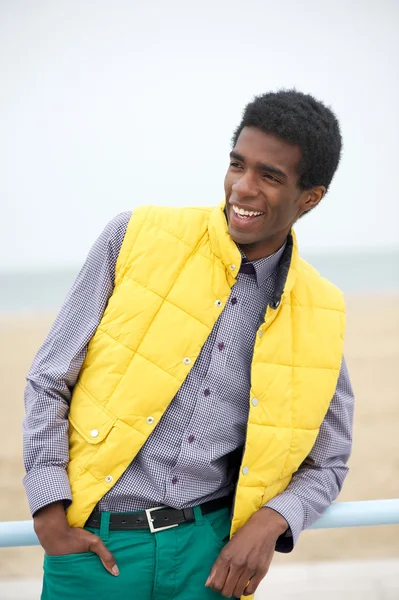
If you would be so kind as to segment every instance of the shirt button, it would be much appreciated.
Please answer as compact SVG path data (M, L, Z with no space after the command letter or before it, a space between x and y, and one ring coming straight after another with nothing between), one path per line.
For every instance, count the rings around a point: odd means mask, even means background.
M191 363L191 359L187 357L185 358L184 358L183 362L185 365L189 365Z
M258 404L258 400L257 398L253 398L252 400L252 404L255 406L259 405Z
M210 391L208 388L204 390L204 394L206 397L210 395Z
M93 429L90 434L92 438L93 437L94 438L98 436L99 435L99 431L97 429Z
M237 299L238 298L234 297L231 299L231 302L234 306L237 302Z
M218 347L219 351L224 351L222 350L226 347L225 346L223 342L219 342L221 343L218 343Z
M153 418L155 417L149 416L146 420L148 424L153 424L155 419Z
M195 439L194 435L191 434L188 438L188 442L191 443L195 440Z
M248 474L249 470L249 469L246 465L242 470L243 475L244 475Z
M175 476L174 476L171 481L172 481L173 486L174 485L178 482L178 478Z
M105 481L108 483L112 483L113 481L113 477L111 475L107 475L109 476L106 476Z
M221 307L223 303L222 302L221 300L217 300L216 299L215 304L217 307Z

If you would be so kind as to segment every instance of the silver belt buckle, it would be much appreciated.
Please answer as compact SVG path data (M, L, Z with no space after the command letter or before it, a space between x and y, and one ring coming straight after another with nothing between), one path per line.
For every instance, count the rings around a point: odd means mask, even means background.
M151 508L149 509L145 509L145 511L149 527L151 532L153 533L179 526L178 525L178 524L169 525L167 526L154 528L153 524L153 520L151 516L151 512L157 510L159 510L167 507L163 506L160 506L158 507Z

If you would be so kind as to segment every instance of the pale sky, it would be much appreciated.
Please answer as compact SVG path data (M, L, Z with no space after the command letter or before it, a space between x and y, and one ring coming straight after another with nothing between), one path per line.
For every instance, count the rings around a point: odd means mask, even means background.
M362 1L332 0L273 1L249 0L153 1L56 0L42 1L0 0L0 204L0 269L13 269L75 266L81 264L96 237L113 216L141 204L212 205L221 201L232 132L240 121L243 108L257 93L293 87L317 97L333 108L341 123L345 146L341 165L323 204L297 226L300 247L309 252L399 246L397 181L399 149L399 3L395 0Z

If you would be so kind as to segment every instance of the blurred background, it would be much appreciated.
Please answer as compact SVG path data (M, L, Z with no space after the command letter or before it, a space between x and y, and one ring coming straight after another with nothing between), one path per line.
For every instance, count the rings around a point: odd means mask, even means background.
M3 425L0 443L0 521L30 519L23 487L22 435L24 377L92 243L113 216L141 204L212 205L223 199L223 181L232 135L245 105L258 93L292 87L313 95L332 107L340 121L344 140L343 158L330 190L320 207L299 223L296 229L302 255L347 293L348 325L345 351L357 400L351 470L339 500L360 500L399 497L399 399L397 370L399 362L399 255L397 170L399 142L399 4L396 0L334 1L203 0L199 3L152 0L63 0L0 0L0 211L0 417ZM278 556L262 590L279 590L279 598L358 598L399 599L399 526L305 532L291 556ZM0 599L17 598L17 586L33 579L32 595L41 573L41 548L0 549Z

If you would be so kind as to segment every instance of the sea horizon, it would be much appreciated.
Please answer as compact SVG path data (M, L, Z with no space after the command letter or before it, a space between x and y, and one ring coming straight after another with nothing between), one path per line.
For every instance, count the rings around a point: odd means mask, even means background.
M303 252L302 256L326 278L339 287L346 294L374 294L399 292L399 248L390 250L331 252ZM0 271L0 315L28 313L45 313L54 312L59 310L69 290L80 270L80 265L60 268L24 269Z

